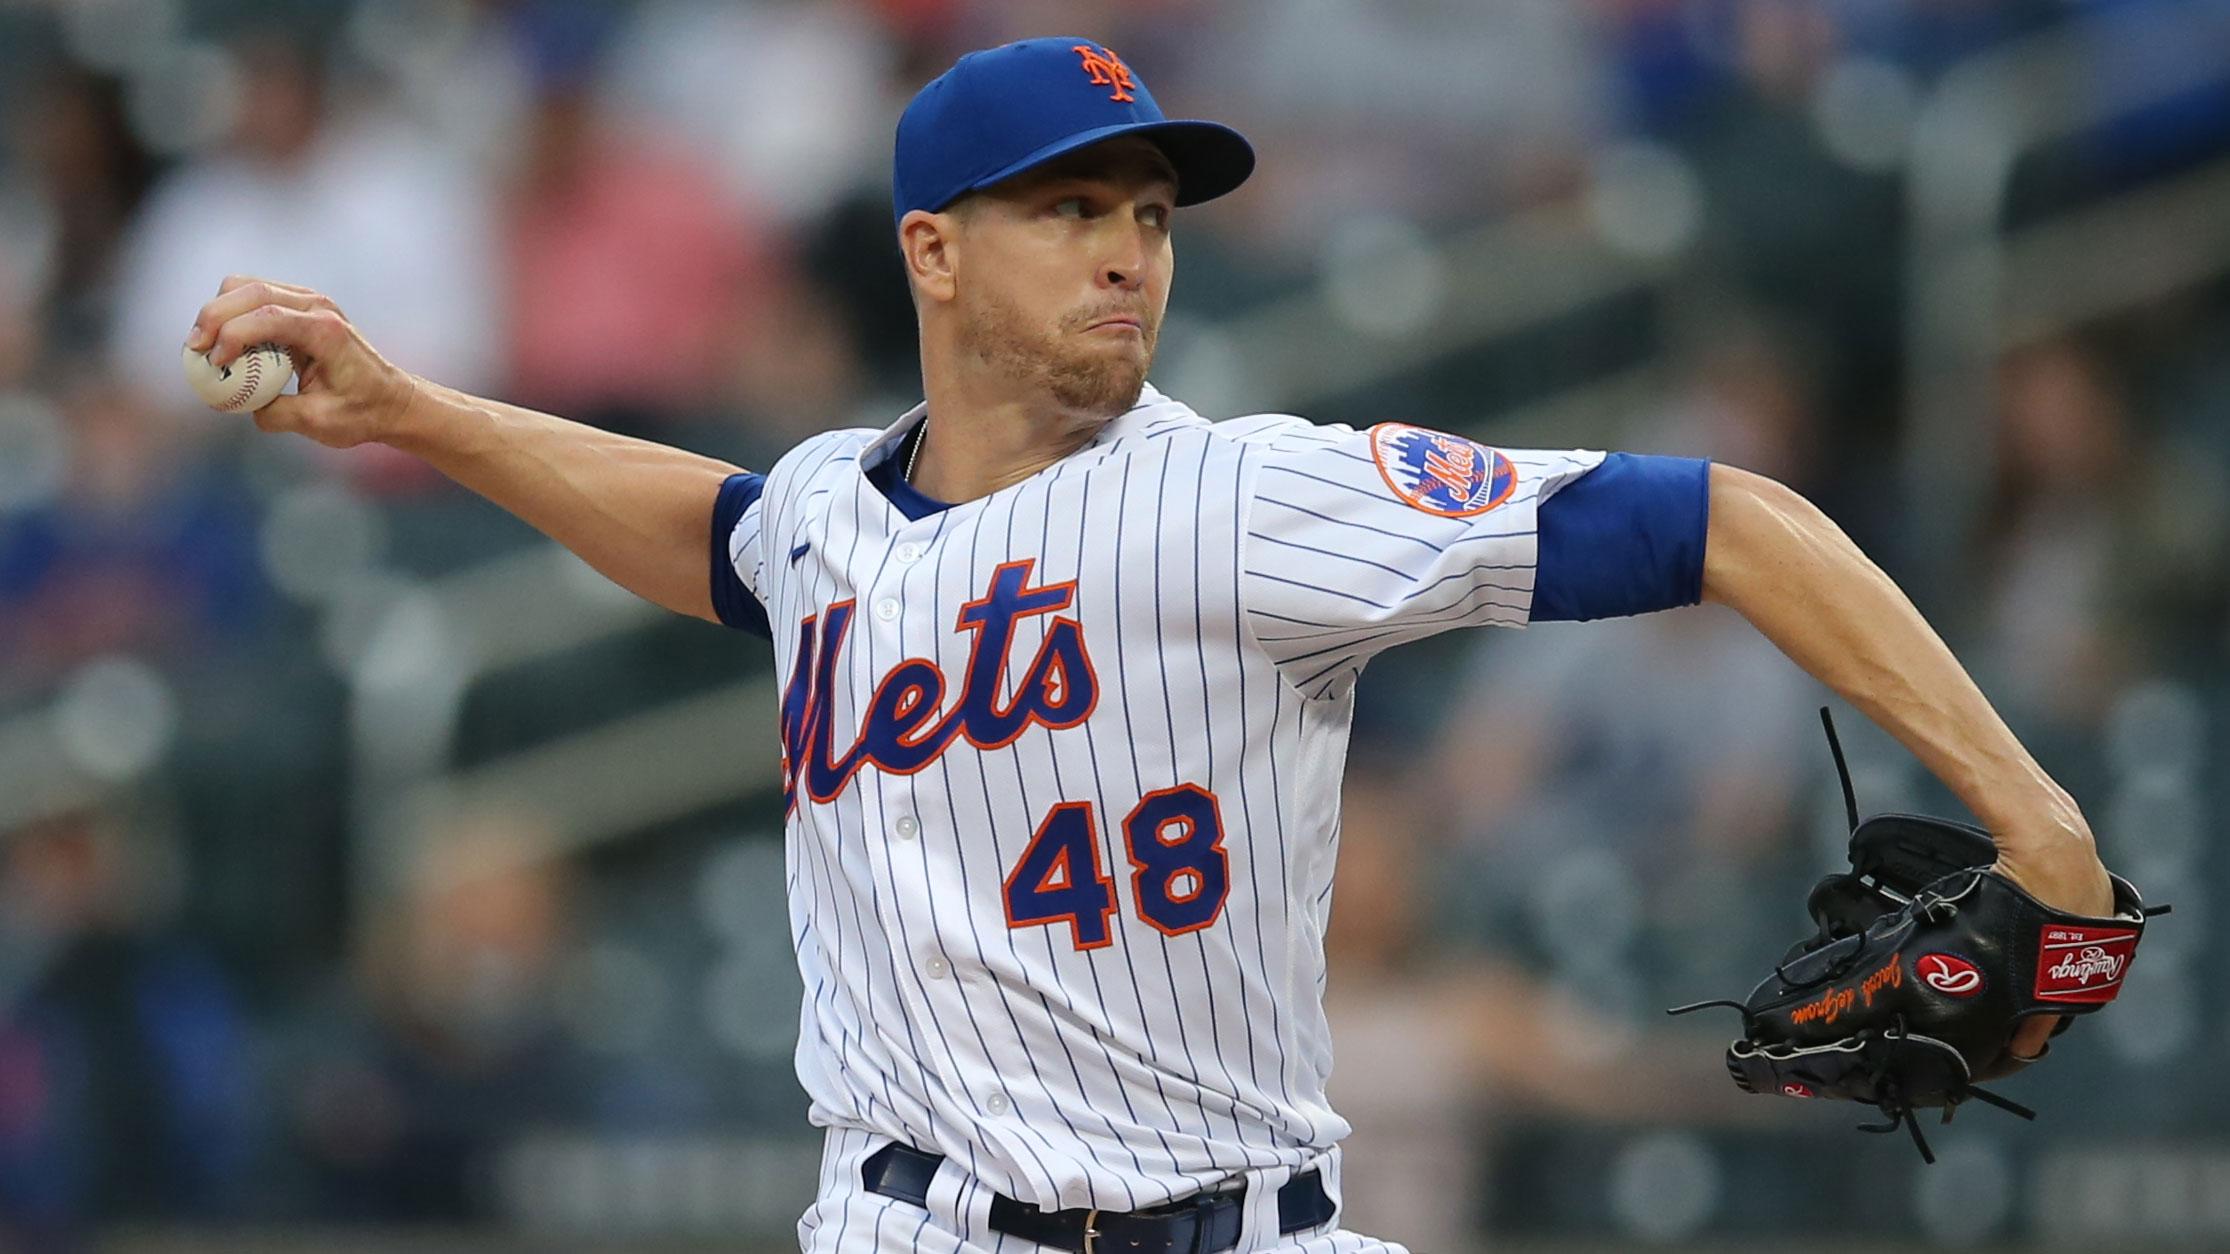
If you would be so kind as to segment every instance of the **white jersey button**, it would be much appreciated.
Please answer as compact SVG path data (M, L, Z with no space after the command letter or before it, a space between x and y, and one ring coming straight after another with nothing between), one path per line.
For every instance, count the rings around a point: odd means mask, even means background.
M919 824L917 820L910 816L898 818L893 826L894 833L899 840L913 840L919 831Z
M941 957L931 957L922 964L923 972L931 979L944 979L950 972L950 964Z
M876 604L875 613L879 619L886 622L894 620L898 617L900 610L898 602L894 599L886 598Z
M909 542L898 546L894 553L896 560L903 564L911 564L919 560L923 555L923 547L917 543Z
M987 1098L985 1105L988 1112L994 1116L1004 1116L1011 1112L1011 1101L1002 1093L994 1093Z

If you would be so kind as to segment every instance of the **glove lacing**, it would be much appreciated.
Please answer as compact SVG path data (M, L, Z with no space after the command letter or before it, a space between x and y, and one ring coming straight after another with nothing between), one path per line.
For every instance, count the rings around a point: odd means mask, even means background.
M1867 1066L1867 1075L1878 1095L1877 1106L1889 1120L1884 1124L1858 1124L1858 1130L1878 1134L1893 1134L1901 1124L1908 1132L1925 1163L1932 1165L1936 1160L1920 1129L1916 1109L1907 1101L1891 1065L1893 1051L1880 1051ZM1969 1082L1957 1082L1946 1092L1941 1123L1950 1123L1958 1105L1971 1096L2031 1122L2037 1118L2035 1110ZM1910 1036L1903 1015L1896 1015L1889 1028L1881 1030L1880 1039L1889 1042L1907 1040Z

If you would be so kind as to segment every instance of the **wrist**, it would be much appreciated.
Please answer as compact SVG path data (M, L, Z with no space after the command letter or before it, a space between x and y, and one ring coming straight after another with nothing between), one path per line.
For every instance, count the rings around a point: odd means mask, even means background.
M378 441L404 452L425 458L454 451L472 427L472 413L463 395L406 372L403 376L404 396Z
M2058 852L2077 847L2089 849L2093 842L2091 827L2076 801L2030 759L1999 778L1977 784L1968 795L1976 815L2002 849Z
M2036 853L2060 853L2078 849L2090 851L2094 844L2092 830L2070 800L2064 805L2042 805L2012 809L1985 821L2000 849Z
M406 452L415 452L439 425L430 412L433 408L432 385L407 372L397 371L400 378L400 404L390 404L390 416L375 436L377 441Z

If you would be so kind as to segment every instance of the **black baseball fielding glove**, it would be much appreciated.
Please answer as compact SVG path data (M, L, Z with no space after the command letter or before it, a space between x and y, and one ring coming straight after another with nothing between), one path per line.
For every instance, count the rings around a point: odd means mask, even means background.
M1743 1002L1717 1000L1674 1009L1674 1015L1716 1005L1741 1010L1745 1034L1727 1050L1728 1071L1744 1091L1853 1101L1879 1108L1889 1122L1861 1127L1880 1133L1906 1126L1924 1159L1934 1161L1913 1112L1940 1106L1948 1123L1956 1106L1974 1097L2029 1119L2035 1112L1976 1086L2027 1066L2007 1049L2021 1020L2039 1014L2063 1016L2054 1034L2113 1000L2122 986L2148 917L2168 907L2146 908L2130 882L2112 875L2115 914L2107 919L2075 915L2046 905L1990 868L1997 854L1989 834L1967 823L1903 814L1880 814L1861 822L1832 722L1823 708L1851 822L1850 871L1829 875L1814 887L1806 904L1818 932L1795 945Z

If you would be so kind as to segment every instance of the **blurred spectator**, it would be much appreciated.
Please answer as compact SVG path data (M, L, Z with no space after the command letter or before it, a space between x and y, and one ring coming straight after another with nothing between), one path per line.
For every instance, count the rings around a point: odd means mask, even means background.
M57 365L68 443L67 466L52 497L0 515L0 692L37 685L76 664L105 653L126 652L174 662L243 640L267 605L257 558L255 524L244 500L192 451L191 420L155 410L102 375Z
M1523 927L1578 903L1581 916L1600 906L1628 918L1636 941L1645 925L1696 926L1734 905L1752 872L1785 857L1797 842L1800 787L1817 757L1814 714L1823 691L1747 624L1722 607L1702 607L1609 622L1538 627L1521 639L1484 641L1444 743L1440 785L1483 866L1491 868L1496 898L1518 914L1503 924ZM1581 896L1577 903L1557 898L1558 883Z
M1327 1014L1336 1026L1329 1097L1355 1130L1343 1147L1343 1200L1348 1226L1429 1250L1478 1249L1477 1212L1463 1204L1484 1172L1483 1111L1489 1101L1473 1016L1460 1010L1489 982L1482 971L1448 972L1428 947L1430 912L1427 869L1433 858L1425 814L1397 772L1364 760L1348 771L1335 917L1327 936Z
M488 1221L500 1215L494 1173L498 1153L511 1138L529 1129L578 1123L591 1107L593 1079L552 1013L553 975L571 937L570 876L552 857L547 833L527 820L475 822L430 832L391 910L374 921L355 988L311 1022L286 1073L292 1146L317 1213L324 1218L424 1222Z
M1633 451L1699 457L1764 474L1811 496L1820 490L1820 427L1811 358L1788 330L1772 328L1760 312L1717 305L1689 312L1677 337L1675 378L1663 406L1636 423L1624 445Z
M509 224L511 396L521 402L594 422L625 413L618 426L639 426L645 414L700 411L715 402L738 346L756 336L782 340L788 329L766 319L767 233L693 156L649 127L629 127L600 116L584 86L604 35L551 15L534 31L544 88L526 123L526 159L513 195Z
M2132 381L2131 407L2155 424L2155 467L2164 480L2165 506L2159 512L2155 552L2178 555L2170 564L2186 573L2180 579L2156 582L2147 607L2149 626L2176 672L2210 675L2230 647L2230 503L2230 321L2221 311L2230 286L2218 280L2211 290L2193 291L2132 321L2114 359Z
M57 813L0 836L0 1049L0 1233L33 1249L72 1249L71 1236L101 1221L239 1217L250 1199L256 1117L252 1038L228 977L166 926L178 873L158 856L154 833L95 805Z
M385 105L408 117L453 159L498 182L512 178L526 152L520 141L534 96L534 45L523 30L545 5L517 0L361 0L348 23L346 46L374 75ZM574 3L574 10L609 7L605 5Z
M188 321L228 274L248 274L313 287L333 297L383 353L403 368L470 390L493 388L504 333L498 305L500 256L487 178L396 119L379 101L336 96L327 78L324 48L261 34L237 45L232 54L253 86L227 149L185 165L161 181L127 235L117 283L122 293L110 350L120 378L146 396L172 405L191 404L178 379L178 357ZM350 459L352 471L380 463L374 454Z
M1359 748L1346 780L1336 910L1328 933L1326 1006L1337 1050L1328 1096L1355 1130L1343 1144L1343 1207L1347 1223L1422 1250L1480 1250L1487 1213L1475 1201L1490 1170L1498 1130L1525 1117L1546 1115L1561 1123L1722 1122L1759 1113L1717 1086L1716 1025L1631 1019L1622 1007L1606 1011L1526 942L1480 950L1449 941L1446 878L1461 861L1461 814L1451 814L1429 767L1402 767L1382 748ZM1534 873L1526 865L1490 859L1474 864L1479 875L1521 883ZM1492 747L1455 741L1447 749L1451 761L1492 757ZM1567 833L1570 840L1596 841L1598 833Z
M1585 144L1607 128L1605 63L1583 8L1557 0L1529 0L1483 5L1463 0L1424 0L1380 5L1253 0L1204 8L1208 28L1191 56L1177 59L1178 73L1154 78L1156 96L1181 111L1220 109L1242 123L1264 157L1245 205L1262 234L1311 258L1333 231L1358 216L1464 223L1571 186L1585 162Z
M157 165L128 125L119 84L109 77L64 68L33 90L40 105L19 117L16 139L51 214L55 230L52 265L45 283L43 319L52 342L66 346L96 342L108 324L116 292L113 273L117 240L155 178Z
M1707 196L1701 255L1704 271L1734 288L1765 315L1823 348L1817 371L1827 405L1821 451L1830 467L1876 465L1888 456L1895 433L1898 368L1899 267L1892 263L1902 227L1900 188L1892 176L1852 168L1827 148L1815 124L1813 98L1824 76L1843 50L1837 9L1825 0L1741 0L1730 7L1735 75L1695 115L1679 142L1695 163Z
M1634 131L1661 136L1679 131L1687 123L1690 113L1710 97L1723 71L1693 7L1678 0L1594 0L1593 6L1604 29L1606 47L1619 79L1616 99L1625 125Z
M5 168L0 166L0 386L18 384L30 374L46 343L43 302L49 291L58 250L59 231L53 206L28 181L11 178Z
M638 120L647 133L678 139L696 149L742 202L763 204L788 224L809 220L832 205L858 179L887 183L893 128L904 99L886 73L893 46L868 5L849 0L826 3L733 3L726 0L647 0L612 53L609 106L616 115Z
M1823 418L1823 366L1834 354L1822 348L1814 327L1775 318L1769 311L1715 295L1690 294L1681 303L1670 338L1674 372L1664 402L1632 424L1621 446L1633 451L1699 457L1762 474L1793 487L1822 508L1878 565L1899 569L1907 544L1922 542L1906 526L1897 485L1878 462L1847 455L1848 438Z
M901 412L920 396L919 330L892 217L888 186L865 187L847 198L822 220L805 246L802 262L818 288L825 292L843 318L845 330L875 390L904 397L892 412Z
M2003 692L2019 715L2066 735L2083 737L2096 727L2118 692L2162 663L2161 632L2218 597L2223 586L2220 483L2166 462L2132 422L2119 387L2096 358L2073 343L2056 343L2015 354L2001 370L1994 484L1976 569L1984 574L1989 655ZM2218 520L2216 527L2194 529L2186 521L2193 516Z
M785 274L766 287L764 312L728 348L733 358L727 382L727 397L746 417L742 450L753 466L767 465L805 438L839 425L883 426L920 398L918 367L911 388L886 397L879 408L863 409L862 393L869 382L843 311L823 287Z

